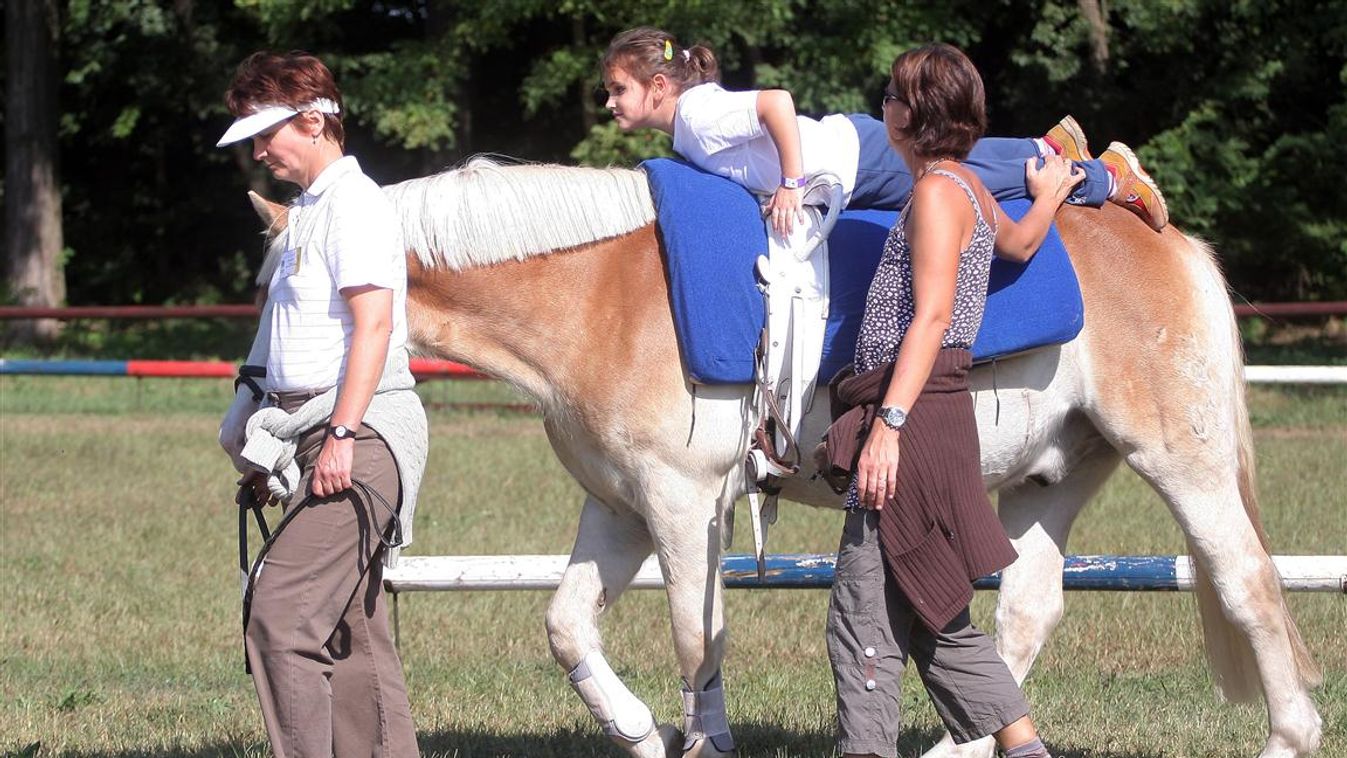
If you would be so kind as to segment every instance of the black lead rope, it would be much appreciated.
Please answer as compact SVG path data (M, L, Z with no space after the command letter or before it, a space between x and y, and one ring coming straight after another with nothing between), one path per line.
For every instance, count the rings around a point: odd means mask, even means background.
M255 579L266 555L284 530L300 513L320 498L311 494L307 496L296 506L287 510L274 530L270 530L262 511L263 505L255 499L251 485L240 485L235 501L239 507L239 555L240 569L246 576L242 601L242 629L245 635L249 621ZM397 509L390 505L385 497L361 480L352 479L352 489L359 489L364 495L364 503L379 501L391 516L386 532L379 535L380 544L387 550L402 546L403 530ZM247 510L252 512L264 541L251 567L248 561L248 525ZM245 647L245 672L251 674Z
M249 389L254 402L260 402L264 396L264 392L256 379L265 378L267 374L265 366L242 364L239 368L238 374L234 381L234 390L236 394L240 385L246 385Z

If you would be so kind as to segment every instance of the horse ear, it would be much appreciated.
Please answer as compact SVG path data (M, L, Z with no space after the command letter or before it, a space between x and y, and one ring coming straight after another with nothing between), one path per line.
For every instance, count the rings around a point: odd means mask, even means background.
M249 199L263 224L268 229L273 229L279 219L283 225L286 214L286 206L269 201L250 189L248 193Z

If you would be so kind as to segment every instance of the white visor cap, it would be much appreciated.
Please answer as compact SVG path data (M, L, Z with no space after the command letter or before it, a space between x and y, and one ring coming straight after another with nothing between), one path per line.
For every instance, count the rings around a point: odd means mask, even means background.
M217 147L223 147L250 138L267 129L301 112L312 110L327 114L338 114L341 110L334 101L321 97L297 109L284 105L265 105L250 113L235 120L217 143Z

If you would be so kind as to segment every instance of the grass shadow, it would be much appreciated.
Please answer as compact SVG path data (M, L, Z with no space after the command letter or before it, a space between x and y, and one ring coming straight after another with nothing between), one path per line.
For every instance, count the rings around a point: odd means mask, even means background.
M622 758L626 753L590 728L570 728L535 734L453 729L418 733L421 754L433 758ZM789 729L763 723L740 723L733 726L739 758L835 758L834 737L831 731ZM237 758L265 758L271 754L266 744L232 740L196 748L132 749L101 751L71 751L62 754L73 758L218 758L222 756ZM1102 751L1088 747L1048 742L1050 753L1057 758L1161 758L1163 751ZM897 744L899 758L916 758L940 740L943 731L933 727L904 729ZM54 753L42 749L39 742L24 746L0 751L0 758L40 758Z

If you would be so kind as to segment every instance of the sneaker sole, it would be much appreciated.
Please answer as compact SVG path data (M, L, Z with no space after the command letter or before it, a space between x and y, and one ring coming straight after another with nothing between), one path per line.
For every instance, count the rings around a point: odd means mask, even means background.
M1156 197L1164 216L1164 220L1168 226L1169 215L1165 198L1154 181L1144 170L1132 150L1124 144L1119 142L1114 142L1107 148L1122 156L1132 172L1144 182Z

